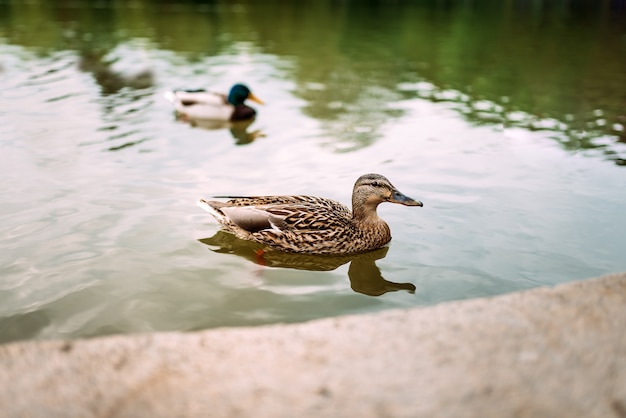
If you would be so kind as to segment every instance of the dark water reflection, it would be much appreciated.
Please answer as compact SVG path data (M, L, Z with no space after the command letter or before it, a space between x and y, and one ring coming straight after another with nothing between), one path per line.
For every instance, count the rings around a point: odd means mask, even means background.
M214 236L198 240L211 247L212 251L219 253L225 253L237 255L262 266L315 271L332 271L345 264L350 263L348 274L352 289L356 292L372 296L379 296L389 292L404 290L414 294L416 287L411 283L396 283L385 280L375 262L385 257L389 248L385 247L368 253L346 256L322 256L299 254L294 254L275 251L265 251L263 245L242 240L233 235L220 230Z
M101 91L102 95L109 95L117 93L124 88L137 89L146 89L154 86L154 75L150 70L145 69L133 74L123 74L113 68L113 64L115 64L115 60L105 56L105 51L81 50L80 61L78 65L79 69L92 74L97 84L101 86Z

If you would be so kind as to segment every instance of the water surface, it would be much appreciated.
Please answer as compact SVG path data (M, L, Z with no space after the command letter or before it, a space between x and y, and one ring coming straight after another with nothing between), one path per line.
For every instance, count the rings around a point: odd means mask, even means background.
M626 135L626 15L617 2L585 7L575 3L499 2L486 7L430 2L262 2L24 2L0 0L0 145L3 155L0 218L0 340L82 337L116 333L182 330L289 322L492 295L626 270L626 203ZM349 203L354 180L368 171L386 175L402 192L425 203L424 209L382 204L378 212L390 225L394 238L388 248L353 258L255 257L255 247L218 232L217 224L193 203L200 197L228 194L315 194ZM252 125L215 130L177 120L162 92L175 87L209 87L222 91L242 80L267 102Z

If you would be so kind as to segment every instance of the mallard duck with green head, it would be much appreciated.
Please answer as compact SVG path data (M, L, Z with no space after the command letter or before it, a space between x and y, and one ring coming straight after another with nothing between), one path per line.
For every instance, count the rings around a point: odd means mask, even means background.
M200 199L198 205L214 216L223 229L242 239L258 242L273 250L305 254L340 255L361 253L384 247L391 239L390 228L384 220L379 217L376 210L379 204L385 202L397 203L408 206L424 206L421 202L408 197L400 192L381 174L367 174L360 177L354 185L352 197L352 210L337 201L326 198L305 195L242 197L222 196L215 197L230 199L226 202Z
M246 104L246 99L263 105L263 102L253 94L247 86L242 84L235 84L227 95L202 89L175 90L166 92L165 97L172 102L177 113L191 119L199 120L230 121L237 121L248 120L254 118L256 114L256 110Z

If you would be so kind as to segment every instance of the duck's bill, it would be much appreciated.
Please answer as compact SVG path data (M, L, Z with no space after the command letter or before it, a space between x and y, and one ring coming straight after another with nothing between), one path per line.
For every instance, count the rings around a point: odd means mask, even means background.
M253 94L251 93L250 92L247 98L247 99L259 104L264 105L264 102Z
M422 201L415 200L405 195L398 191L395 191L392 195L389 202L396 203L408 206L417 206L422 207L423 205Z

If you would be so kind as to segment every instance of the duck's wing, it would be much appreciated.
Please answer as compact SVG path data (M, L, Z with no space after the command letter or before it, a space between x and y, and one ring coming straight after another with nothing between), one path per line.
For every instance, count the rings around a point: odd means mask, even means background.
M166 93L165 97L173 103L184 107L187 106L199 105L222 106L228 105L227 97L224 94L197 89L191 90L174 90Z
M227 121L231 120L235 107L228 103L225 95L218 93L201 90L175 90L165 93L165 97L173 104L176 111L180 114L184 115L190 120L197 120L201 121L210 120Z
M283 212L278 209L282 204L293 205L295 201L278 197L274 199L270 197L227 197L231 200L225 202L200 199L197 204L212 215L219 223L232 230L239 229L249 232L257 232L261 230L276 228L282 223L282 219ZM219 196L216 198L222 198L225 196Z
M307 196L269 196L265 197L236 197L226 202L206 201L201 201L201 206L212 214L222 224L239 228L251 233L266 231L274 233L314 233L345 226L351 218L351 213L349 209L340 203L330 199ZM209 205L209 210L203 205Z

